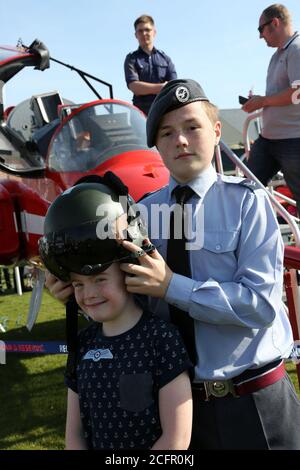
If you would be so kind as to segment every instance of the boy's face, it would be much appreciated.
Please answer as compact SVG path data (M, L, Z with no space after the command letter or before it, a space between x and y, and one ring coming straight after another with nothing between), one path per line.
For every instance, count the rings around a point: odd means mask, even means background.
M124 311L128 303L129 295L125 288L124 275L120 268L118 263L113 263L110 267L103 272L96 275L87 276L74 273L71 273L71 280L74 288L76 300L81 309L91 318L95 321L100 322L107 322L116 320Z
M180 183L187 183L196 177L209 166L213 157L215 145L219 142L221 131L221 124L218 120L215 124L211 122L206 113L201 102L197 101L176 109L164 115L159 126L156 139L156 145L166 166L169 170L172 176Z
M153 45L154 39L156 34L156 30L154 26L150 22L146 23L138 23L135 31L135 35L139 43L139 46L142 48L148 47Z

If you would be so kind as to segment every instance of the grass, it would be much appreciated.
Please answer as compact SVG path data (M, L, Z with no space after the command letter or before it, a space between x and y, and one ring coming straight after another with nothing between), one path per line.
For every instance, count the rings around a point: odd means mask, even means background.
M18 450L53 449L64 449L64 432L66 388L63 384L63 372L66 358L62 356L42 356L22 358L15 354L9 357L6 367L1 367L6 371L1 373L1 383L7 384L0 394L1 398L0 437L0 449Z
M0 450L31 450L35 449L44 450L55 450L64 448L64 434L66 407L66 389L63 376L66 360L66 355L45 355L12 353L6 355L6 364L0 366ZM0 297L0 322L6 326L6 333L0 333L0 340L7 341L11 340L22 341L41 341L64 340L65 332L64 307L45 291L38 320L30 333L25 326L30 297L31 293L26 293L22 296L10 295Z
M66 355L40 355L12 353L6 355L6 365L0 365L0 450L59 450L64 448L64 436L66 405L66 389L63 376L66 360ZM0 297L0 323L5 324L7 332L0 334L0 340L39 341L64 340L65 336L65 314L63 306L45 291L38 319L31 332L28 332L25 326L27 317L27 312L31 293L26 293L22 296L10 295ZM295 364L289 363L287 368L299 394Z

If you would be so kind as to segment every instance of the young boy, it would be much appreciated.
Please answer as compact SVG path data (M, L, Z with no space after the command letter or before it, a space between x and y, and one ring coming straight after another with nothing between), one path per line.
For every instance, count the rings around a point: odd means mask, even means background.
M41 256L48 270L62 281L72 281L77 304L93 322L79 334L76 363L76 371L73 377L67 377L68 395L66 430L66 449L187 449L190 441L192 421L192 406L191 389L187 371L191 365L178 332L173 326L145 311L136 303L132 295L127 292L119 261L126 260L137 261L130 252L126 252L116 240L119 236L118 219L124 225L124 214L116 192L106 185L98 183L82 183L62 193L50 207L45 220L45 234L40 243ZM133 229L136 243L141 247L143 238L137 223L133 228L128 222L128 234ZM139 256L146 254L141 248ZM106 213L104 217L94 215Z

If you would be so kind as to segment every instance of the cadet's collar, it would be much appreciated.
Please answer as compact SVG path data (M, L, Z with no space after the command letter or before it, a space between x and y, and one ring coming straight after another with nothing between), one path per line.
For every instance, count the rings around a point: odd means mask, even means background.
M207 192L217 179L217 175L215 170L211 164L209 167L198 175L198 177L184 184L181 184L182 186L187 185L191 187L194 191L200 198L204 198L204 197ZM171 200L171 195L173 190L179 183L170 175L169 186L169 197Z
M149 54L142 49L140 45L138 49L139 52L144 54L148 56L156 52L157 49L153 46L153 47L150 54Z

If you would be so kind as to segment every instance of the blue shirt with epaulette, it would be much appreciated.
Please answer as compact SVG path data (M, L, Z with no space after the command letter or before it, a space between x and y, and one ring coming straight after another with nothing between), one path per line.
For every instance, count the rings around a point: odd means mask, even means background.
M134 81L142 81L150 83L161 83L177 78L175 67L170 57L161 50L154 48L149 56L140 46L136 51L129 53L126 57L124 65L125 75L127 86ZM133 104L140 108L145 114L147 114L156 95L152 95L133 96Z
M195 337L198 361L195 371L195 379L200 381L229 379L237 376L247 369L258 368L283 357L288 357L293 345L292 331L282 300L283 276L283 259L284 247L278 223L267 194L254 183L243 178L220 175L211 166L187 184L194 190L194 194L188 202L188 233L185 234L189 244L185 246L189 251L191 278L174 273L172 277L164 299L150 298L151 310L167 318L169 314L168 303L176 306L191 316L195 322ZM178 184L171 176L169 185L141 200L143 215L147 217L149 237L165 260L169 233L168 210L176 202L171 192Z

